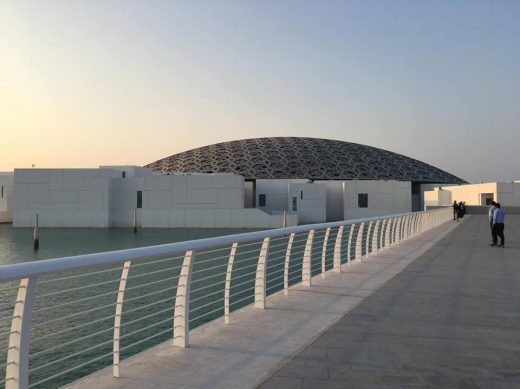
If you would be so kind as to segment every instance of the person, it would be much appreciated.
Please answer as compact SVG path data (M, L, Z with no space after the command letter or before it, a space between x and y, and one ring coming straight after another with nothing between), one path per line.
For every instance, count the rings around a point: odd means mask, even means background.
M453 204L453 220L454 220L458 221L459 215L459 206L455 199L454 201Z
M504 231L505 212L501 207L500 203L496 203L496 209L493 214L493 242L490 246L497 246L497 237L500 237L500 243L499 247L504 247L505 242Z
M463 213L463 203L461 200L458 205L458 214L459 218L463 218L464 214Z
M492 238L493 240L493 218L494 212L497 208L496 207L496 203L495 201L491 201L491 205L488 211L488 216L489 220L490 228Z

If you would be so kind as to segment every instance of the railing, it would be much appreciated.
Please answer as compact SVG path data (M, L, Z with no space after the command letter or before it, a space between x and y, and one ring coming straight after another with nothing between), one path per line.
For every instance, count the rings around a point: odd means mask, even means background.
M331 223L309 225L262 231L170 244L16 264L0 267L0 342L0 370L5 370L5 388L56 387L112 364L114 378L120 375L120 360L172 338L174 346L188 347L191 329L220 317L228 324L232 319L232 312L249 304L261 309L266 307L268 295L278 292L289 293L291 285L298 283L311 287L313 276L325 276L327 271L341 272L343 264L351 264L451 219L450 208L430 211Z

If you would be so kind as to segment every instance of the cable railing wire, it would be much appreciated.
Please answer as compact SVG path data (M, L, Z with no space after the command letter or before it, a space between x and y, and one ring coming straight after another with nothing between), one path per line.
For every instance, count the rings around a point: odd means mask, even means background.
M62 316L52 319L40 322L37 322L33 324L32 325L33 328L37 328L45 324L53 323L68 319L97 311L111 307L116 306L118 302L114 302L108 304L82 311L71 314L66 316Z
M46 279L38 281L39 285L60 281L64 281L66 280L78 278L91 276L92 275L96 275L109 272L121 271L121 267L119 266L114 268L92 272L74 275L57 278Z
M39 308L33 311L33 314L50 310L57 308L61 308L62 307L87 301L102 297L105 297L109 295L115 295L119 291L115 290L113 291L112 291L93 296L91 296L84 298L76 300L70 301L60 304L47 307L45 307Z

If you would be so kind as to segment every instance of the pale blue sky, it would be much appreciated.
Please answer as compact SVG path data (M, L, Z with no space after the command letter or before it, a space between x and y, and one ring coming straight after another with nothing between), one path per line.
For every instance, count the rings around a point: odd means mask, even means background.
M212 1L0 1L0 170L11 170L16 167L78 167L105 164L143 164L188 149L226 140L266 136L305 136L331 138L371 145L417 158L470 181L509 180L520 178L520 1Z

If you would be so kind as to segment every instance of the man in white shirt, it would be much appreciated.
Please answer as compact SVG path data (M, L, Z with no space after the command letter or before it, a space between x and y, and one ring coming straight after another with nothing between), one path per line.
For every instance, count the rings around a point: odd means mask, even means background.
M496 203L495 201L491 201L491 205L488 211L488 215L490 227L492 238L493 236L493 218L494 212L496 209Z
M501 237L500 238L500 243L499 247L504 247L505 239L503 231L504 231L505 213L501 207L499 203L496 203L496 209L493 214L493 241L492 246L497 246L497 236Z

